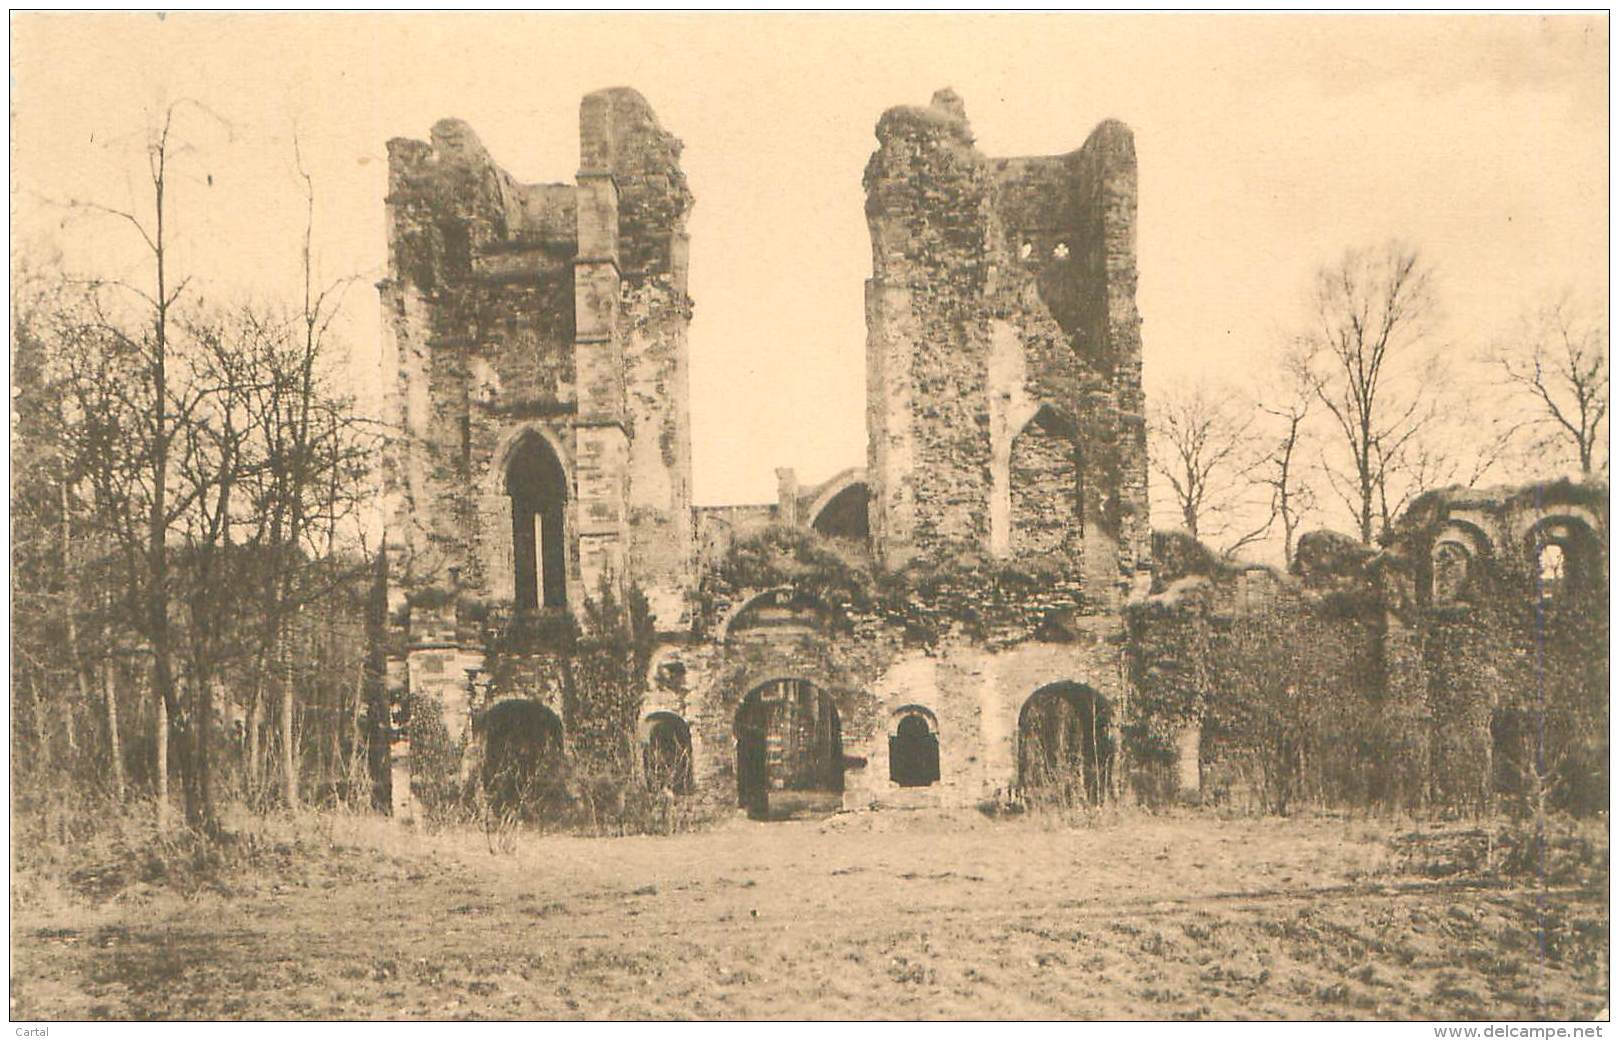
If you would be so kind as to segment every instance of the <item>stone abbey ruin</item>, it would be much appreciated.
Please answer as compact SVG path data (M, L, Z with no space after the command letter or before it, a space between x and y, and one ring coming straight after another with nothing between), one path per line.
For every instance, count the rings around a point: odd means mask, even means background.
M990 159L976 150L961 101L951 92L882 114L865 178L873 267L866 289L868 450L865 465L809 488L779 469L777 502L753 507L693 507L688 402L687 186L677 140L633 89L593 92L580 105L580 167L573 183L520 185L496 165L464 122L442 120L426 141L389 142L389 273L381 288L395 440L387 462L386 677L395 730L388 775L394 814L410 818L434 792L491 793L512 777L540 785L604 744L651 791L771 817L812 809L1196 797L1470 803L1540 784L1575 802L1606 784L1607 489L1565 482L1491 491L1448 489L1418 499L1379 549L1324 532L1303 537L1292 574L1220 561L1189 539L1150 531L1140 321L1135 304L1137 173L1131 130L1107 120L1067 155ZM593 626L626 634L616 658Z

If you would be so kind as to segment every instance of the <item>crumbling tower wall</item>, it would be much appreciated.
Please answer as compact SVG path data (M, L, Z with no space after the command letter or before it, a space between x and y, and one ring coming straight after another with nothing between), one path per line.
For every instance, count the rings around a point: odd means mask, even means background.
M436 698L452 740L459 740L489 698L514 696L540 702L568 726L563 698L536 635L558 630L540 617L578 611L607 584L640 587L664 632L688 628L693 559L688 394L687 218L693 199L679 165L681 142L662 128L644 97L624 87L586 95L580 106L580 161L573 183L522 184L500 169L468 125L452 118L435 123L428 141L389 141L388 277L379 284L384 317L384 372L393 375L387 417L395 433L385 460L387 587L392 628L388 683L398 722L411 696ZM395 808L409 813L408 746L395 747Z
M557 457L570 485L566 529L569 605L575 607L609 574L636 581L653 596L666 627L681 625L691 557L690 458L686 329L692 309L686 286L686 216L693 200L679 166L680 141L662 129L641 95L619 87L587 95L580 109L581 162L574 184L519 184L495 163L467 125L454 119L436 123L429 142L399 139L389 142L389 277L381 283L387 368L396 374L391 418L402 435L387 467L392 542L400 588L434 586L503 605L514 598L512 539L504 468L520 436L540 435Z
M1115 614L1135 577L1149 566L1146 461L1135 257L1136 169L1132 135L1122 123L1104 122L1077 151L1062 156L988 159L976 149L960 98L941 90L930 106L890 108L877 124L878 147L865 171L874 274L867 286L869 474L873 544L890 565L969 550L1005 559L1040 555L1081 589L1087 611Z

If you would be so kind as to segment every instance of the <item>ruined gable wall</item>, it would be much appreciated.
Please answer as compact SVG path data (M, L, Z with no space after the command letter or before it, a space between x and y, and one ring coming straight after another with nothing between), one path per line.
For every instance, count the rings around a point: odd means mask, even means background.
M645 99L625 88L587 95L581 106L581 168L577 184L521 185L497 166L464 122L445 120L435 126L430 143L400 139L390 143L389 278L381 286L391 368L398 372L395 421L407 434L388 465L393 538L410 560L407 585L447 587L455 567L462 592L500 602L513 596L509 506L501 479L505 453L523 429L542 430L572 479L574 501L566 516L571 589L586 584L580 545L590 550L592 580L608 567L646 587L663 628L683 627L692 560L687 350L686 217L692 198L678 164L680 142L660 127Z
M1039 404L1056 405L1075 421L1080 454L1079 518L1069 538L1082 543L1081 562L1089 602L1096 610L1117 611L1130 578L1150 560L1150 535L1146 512L1146 461L1139 320L1134 304L1136 183L1133 138L1124 124L1109 120L1095 129L1082 147L1067 155L991 160L995 178L995 209L1001 245L994 284L996 317L1012 326L1025 356L1021 385L1000 386L1000 393L1023 402L1023 411L1012 410L1011 426Z

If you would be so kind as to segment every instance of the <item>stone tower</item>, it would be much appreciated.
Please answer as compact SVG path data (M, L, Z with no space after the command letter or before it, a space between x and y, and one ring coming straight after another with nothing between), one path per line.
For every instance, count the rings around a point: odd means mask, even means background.
M381 283L387 364L396 372L392 418L404 435L389 468L390 527L395 580L408 591L430 587L518 609L578 606L610 575L639 583L652 598L666 627L679 626L691 555L690 462L687 369L686 217L693 201L678 163L681 147L637 92L619 87L590 94L580 105L580 167L573 184L520 185L494 163L466 123L446 119L433 127L430 143L397 138L389 143L389 277Z
M879 145L864 174L874 270L867 288L870 521L875 551L890 565L967 551L1054 569L1080 595L1087 613L1116 613L1131 585L1147 573L1150 549L1139 318L1136 308L1136 167L1132 134L1121 122L1103 122L1077 151L1054 157L986 158L976 149L960 98L944 89L925 107L893 107L877 123Z
M427 141L389 141L388 276L381 284L385 371L393 373L388 417L397 433L385 465L389 607L396 637L390 660L391 697L425 693L439 698L451 734L460 733L478 706L469 705L469 676L499 674L484 652L488 637L523 631L508 623L579 610L607 584L636 584L648 596L660 630L685 628L692 577L688 371L687 219L693 200L678 162L682 146L635 90L616 88L590 93L580 104L580 163L573 183L520 184L494 162L465 122L442 120ZM544 702L555 699L531 673L507 693ZM507 653L523 651L503 637Z

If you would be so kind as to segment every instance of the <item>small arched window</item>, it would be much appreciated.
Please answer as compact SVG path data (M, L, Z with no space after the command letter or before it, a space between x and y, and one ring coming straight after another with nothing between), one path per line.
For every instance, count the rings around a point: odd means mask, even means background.
M1469 574L1470 556L1466 548L1457 542L1445 541L1436 545L1432 554L1432 599L1435 604L1445 604L1456 603L1464 598Z

